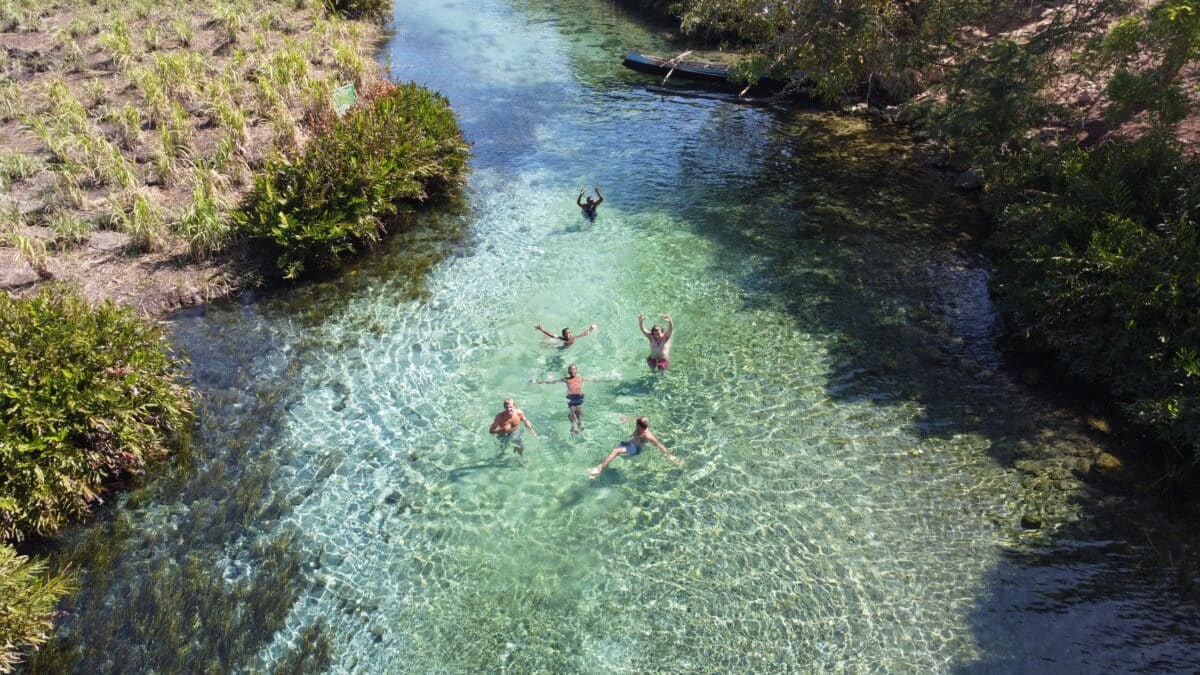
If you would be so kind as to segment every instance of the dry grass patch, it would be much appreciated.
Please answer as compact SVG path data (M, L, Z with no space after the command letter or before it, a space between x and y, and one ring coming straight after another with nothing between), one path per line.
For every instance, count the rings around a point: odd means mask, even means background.
M332 88L351 81L360 86L380 73L371 55L382 34L379 26L328 15L322 0L218 0L208 5L175 0L0 0L0 188L7 194L0 206L2 229L9 234L0 243L0 288L25 293L43 276L67 277L88 287L88 255L112 255L115 238L98 232L118 232L120 255L128 259L119 285L155 288L163 284L144 279L145 269L174 269L166 287L151 291L168 299L137 302L153 311L158 304L174 305L182 294L177 286L203 286L228 239L228 215L256 168L272 157L293 153L307 141L302 112L315 101L328 100ZM139 263L145 256L157 256L171 265ZM203 261L190 276L180 263ZM101 285L98 297L108 297L113 283Z

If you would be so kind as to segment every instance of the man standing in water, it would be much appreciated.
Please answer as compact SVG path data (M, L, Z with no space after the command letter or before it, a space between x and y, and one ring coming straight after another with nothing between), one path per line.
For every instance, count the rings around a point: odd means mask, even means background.
M586 204L583 200L587 190L581 187L577 200L577 205L582 208L584 216L590 220L594 220L596 216L596 212L597 208L604 199L601 193L598 185L593 187L598 198L587 197Z
M568 367L568 377L559 379L541 381L535 379L534 384L566 383L567 399L571 429L571 434L576 435L582 432L582 412L581 407L585 398L582 392L582 383L587 379L579 376L577 367L573 364Z
M679 458L670 453L667 449L654 435L648 427L648 419L643 416L636 418L635 428L630 439L622 443L611 451L607 457L598 465L589 469L588 474L591 479L596 480L612 461L618 456L623 454L629 457L637 456L647 443L653 443L664 453L669 460L678 462Z
M578 338L586 336L593 332L598 327L598 323L593 323L583 332L577 335L572 334L570 328L563 328L561 335L555 335L544 329L544 327L540 324L533 326L538 330L550 338L555 339L560 341L560 347L564 348L570 346Z
M639 327L644 336L648 339L650 347L650 354L646 362L651 370L665 371L669 366L669 358L670 342L674 329L673 320L669 314L661 315L668 327L665 333L661 327L654 325L648 332L644 325L645 314L639 314L638 319Z
M512 397L505 399L503 403L504 410L496 415L489 430L490 434L498 435L502 454L511 442L515 454L523 455L522 422L536 438L537 433L522 410L516 407Z

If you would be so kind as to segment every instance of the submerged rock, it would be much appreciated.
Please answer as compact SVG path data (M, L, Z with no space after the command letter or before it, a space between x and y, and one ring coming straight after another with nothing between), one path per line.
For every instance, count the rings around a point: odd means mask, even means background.
M1107 452L1101 452L1093 464L1091 474L1101 479L1114 482L1124 482L1127 478L1127 473L1123 464L1119 458Z

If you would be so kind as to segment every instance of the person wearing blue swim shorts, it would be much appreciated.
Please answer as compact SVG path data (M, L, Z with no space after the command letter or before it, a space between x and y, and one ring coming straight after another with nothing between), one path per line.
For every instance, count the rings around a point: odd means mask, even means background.
M656 438L649 428L647 417L641 416L636 419L634 431L630 439L621 443L618 447L614 448L602 462L588 471L589 478L594 480L598 478L611 462L617 457L623 454L630 457L638 455L647 443L652 443L658 447L669 460L678 462L679 458L669 452L665 446Z

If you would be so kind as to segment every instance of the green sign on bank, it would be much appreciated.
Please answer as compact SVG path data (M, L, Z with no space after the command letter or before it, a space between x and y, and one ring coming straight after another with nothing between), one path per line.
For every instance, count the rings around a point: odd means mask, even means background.
M348 84L334 89L332 95L333 105L336 113L340 116L344 115L355 103L357 96L354 84Z

